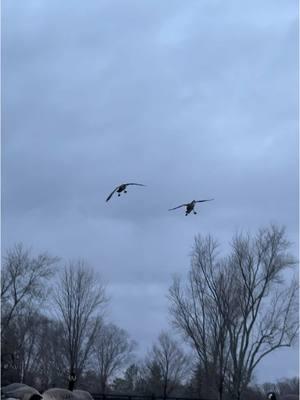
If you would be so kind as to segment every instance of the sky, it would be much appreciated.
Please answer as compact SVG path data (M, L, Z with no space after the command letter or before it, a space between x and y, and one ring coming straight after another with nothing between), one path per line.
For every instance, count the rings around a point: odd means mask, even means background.
M126 330L139 345L138 352L145 353L162 329L168 329L170 321L167 294L174 274L186 277L190 263L190 255L195 234L212 234L221 242L225 252L234 232L242 230L251 232L272 222L286 226L288 238L293 242L293 253L298 255L298 45L298 9L296 0L284 1L195 0L185 1L96 0L64 2L57 0L5 0L2 6L2 251L20 241L37 252L45 250L65 260L83 258L101 274L111 300L107 314L109 319ZM269 355L256 370L256 380L260 382L298 375L298 346ZM198 214L185 217L183 208L169 213L169 208L197 199L215 198L197 207ZM104 202L109 193L122 182L141 182L147 187L129 187L127 194Z

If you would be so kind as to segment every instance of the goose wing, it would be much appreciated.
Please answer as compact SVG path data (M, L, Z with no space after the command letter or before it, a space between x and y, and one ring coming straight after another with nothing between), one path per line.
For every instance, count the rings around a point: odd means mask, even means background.
M172 208L167 211L169 211L177 209L181 207L187 206L189 204L184 204L180 205L176 207Z
M107 203L119 187L118 185L110 194L107 198L106 201Z
M126 186L131 185L143 186L147 186L146 185L138 183L126 183Z
M196 203L202 202L211 201L215 199L206 199L204 200L197 200Z

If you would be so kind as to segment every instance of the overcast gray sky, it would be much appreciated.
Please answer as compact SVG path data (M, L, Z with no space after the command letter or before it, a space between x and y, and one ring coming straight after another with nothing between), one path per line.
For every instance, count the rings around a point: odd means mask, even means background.
M139 352L144 352L169 321L167 295L173 273L186 274L189 267L189 256L195 235L211 233L225 245L237 229L254 230L271 222L286 225L289 238L298 243L298 9L296 0L281 1L161 0L91 0L87 1L35 0L3 0L2 5L3 34L2 85L2 250L20 240L37 251L46 250L65 259L81 257L99 271L107 283L111 301L108 315L111 320L127 330L139 344ZM270 355L257 370L257 380L264 381L297 374L298 351L297 347ZM167 209L193 199L214 197L215 201L198 206L199 215L185 217L183 208L170 213ZM148 187L130 187L127 195L105 203L105 198L115 186L124 181L144 182Z

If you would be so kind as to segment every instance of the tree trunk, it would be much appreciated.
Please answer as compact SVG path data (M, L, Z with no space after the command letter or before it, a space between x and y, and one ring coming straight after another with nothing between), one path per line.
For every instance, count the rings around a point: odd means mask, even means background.
M223 384L221 383L219 387L218 394L219 392L219 400L222 400L223 398Z
M166 400L167 396L167 383L164 384L163 393L163 399Z
M234 400L240 400L241 398L241 393L239 389L237 389L234 393Z
M105 394L106 390L106 380L103 376L103 378L101 378L101 388L102 394Z

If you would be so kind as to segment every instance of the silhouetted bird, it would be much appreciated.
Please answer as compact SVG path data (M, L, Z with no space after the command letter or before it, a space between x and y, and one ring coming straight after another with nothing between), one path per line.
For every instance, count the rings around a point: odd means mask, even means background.
M211 201L215 199L208 199L206 200L193 200L192 202L183 204L178 206L174 208L169 209L168 211L174 210L179 208L182 207L186 207L186 211L185 215L187 216L192 210L194 214L198 214L196 213L198 212L194 211L195 204L198 203L202 202Z
M106 201L106 202L110 200L110 199L116 191L117 192L119 197L122 192L127 193L127 189L126 191L127 186L131 185L142 186L147 186L142 184L136 183L125 183L116 187L107 198Z
M73 391L75 384L77 380L77 379L76 375L74 371L71 371L69 376L68 389L68 390Z

